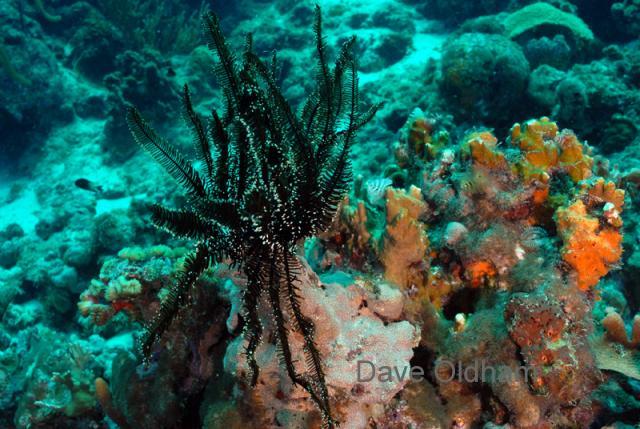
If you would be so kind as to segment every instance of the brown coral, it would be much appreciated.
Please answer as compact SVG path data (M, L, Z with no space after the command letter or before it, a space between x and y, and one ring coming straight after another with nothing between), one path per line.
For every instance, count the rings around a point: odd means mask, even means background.
M427 258L429 246L429 242L425 229L425 225L418 219L427 209L419 188L413 186L408 192L391 188L387 190L386 216L387 220L383 242L383 250L380 258L385 270L384 274L386 279L396 284L406 288L412 285L423 285L428 262Z

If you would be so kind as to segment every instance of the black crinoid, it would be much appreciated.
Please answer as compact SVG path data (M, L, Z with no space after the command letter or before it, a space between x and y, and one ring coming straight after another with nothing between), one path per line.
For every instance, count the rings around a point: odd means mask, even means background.
M316 6L315 32L318 61L315 87L298 114L294 113L277 85L275 55L267 65L252 50L252 39L249 34L240 62L231 52L222 33L217 16L210 12L203 17L204 33L215 59L215 76L223 89L225 110L222 115L214 110L204 123L193 109L189 88L185 85L182 100L183 116L192 132L202 168L199 172L172 146L154 132L134 107L129 109L127 119L134 138L184 187L189 207L178 211L155 205L152 210L153 223L179 236L197 240L197 245L187 259L181 276L161 305L161 310L148 326L141 343L143 354L148 358L154 345L186 302L191 288L200 275L211 265L223 261L230 261L244 272L248 281L244 296L244 334L248 343L246 350L252 384L256 383L259 369L254 354L262 336L259 302L264 298L270 305L282 360L292 381L305 389L322 412L327 426L333 426L321 359L314 341L314 325L300 310L297 274L302 267L295 253L296 243L327 228L351 182L349 152L359 129L373 117L379 106L374 106L364 113L359 112L358 81L353 53L354 37L343 44L333 69L327 65L327 50L321 31L321 13ZM308 365L303 374L294 365L289 339L292 330L298 330L304 339L304 352Z

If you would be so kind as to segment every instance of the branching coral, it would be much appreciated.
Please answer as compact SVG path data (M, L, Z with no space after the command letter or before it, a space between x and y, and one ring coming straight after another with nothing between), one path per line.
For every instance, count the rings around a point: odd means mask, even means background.
M163 292L160 287L165 279L175 280L174 272L178 271L183 267L186 250L182 248L172 250L165 246L157 246L146 249L138 248L125 248L120 251L117 257L109 258L105 261L101 269L99 278L91 280L88 287L80 296L78 307L81 315L90 319L91 323L97 326L106 325L117 313L124 312L134 320L140 321L149 314L148 304L159 294Z
M613 371L635 379L640 381L640 370L637 364L640 358L640 314L636 314L630 324L630 329L628 329L621 314L611 308L606 308L607 314L600 322L603 329L602 335L594 335L591 339L591 345L593 349L600 368L606 370Z
M53 14L49 12L45 9L43 4L43 0L34 0L34 5L35 7L45 20L54 23L61 21L61 16Z
M394 150L397 161L402 168L410 167L413 169L419 169L422 165L424 161L432 160L437 156L438 152L446 146L449 141L449 134L442 126L441 121L434 117L430 117L424 113L421 109L416 108L409 116L401 131L400 141L394 146Z
M363 244L369 244L377 255L388 279L405 288L411 285L424 287L428 284L440 284L441 273L429 268L429 254L436 254L436 267L453 256L457 260L445 262L460 266L457 270L448 270L469 286L497 285L508 278L508 274L519 262L536 253L547 230L557 232L565 244L558 253L576 273L578 286L583 290L591 289L620 259L622 238L620 230L624 192L611 183L592 176L593 160L585 147L570 130L560 131L554 121L545 117L512 126L509 146L501 145L490 131L475 131L467 134L459 144L456 152L442 149L438 160L421 164L422 189L412 188L410 196L392 189L387 190L386 219L381 217L376 207L355 202L359 208L357 219L365 220L347 229L367 238ZM443 218L450 222L442 227L435 226L435 242L430 244L424 231L431 220L439 221ZM400 211L398 201L414 201L404 218L396 218ZM411 169L416 167L400 156L398 163L400 168ZM441 293L429 294L441 303ZM436 288L450 292L457 288ZM470 233L470 226L481 230ZM353 223L357 218L347 216ZM412 246L401 246L410 242Z
M612 311L601 321L602 325L606 331L609 338L612 340L629 348L640 348L640 314L636 315L633 320L631 326L631 332L628 336L624 320L620 314L614 311Z
M305 104L300 117L295 116L275 82L276 62L266 65L252 50L252 36L248 37L241 64L237 63L221 31L218 18L210 13L204 16L204 30L210 48L217 58L215 74L223 88L226 110L223 115L213 112L207 129L193 109L189 89L185 85L183 97L183 115L193 135L196 148L205 170L201 174L172 146L156 134L134 107L129 110L127 119L135 140L155 158L185 189L190 205L189 209L173 210L158 206L153 207L153 220L159 226L177 235L199 240L196 248L187 258L181 276L164 301L158 314L149 325L141 345L143 354L148 358L155 344L186 302L191 288L198 278L212 264L227 259L241 268L248 280L244 295L246 351L252 384L256 384L259 368L254 354L261 341L263 330L259 315L259 303L264 295L271 306L281 358L292 381L306 390L321 411L326 426L334 426L321 358L314 340L315 328L311 319L302 313L296 281L302 267L293 250L297 242L326 228L350 183L349 152L357 131L373 117L379 106L375 106L363 114L359 112L358 82L355 61L352 52L355 39L349 39L340 50L335 67L330 69L327 63L327 49L321 31L321 16L317 7L314 28L318 58L318 71L315 89ZM302 335L307 372L303 372L295 365L290 343L292 330Z

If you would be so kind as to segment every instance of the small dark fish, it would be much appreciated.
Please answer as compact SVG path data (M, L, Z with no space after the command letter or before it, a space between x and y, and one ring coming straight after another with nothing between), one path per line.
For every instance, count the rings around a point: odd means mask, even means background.
M99 193L103 192L103 188L101 185L97 185L87 179L83 178L78 178L74 183L78 188L86 190L97 193Z

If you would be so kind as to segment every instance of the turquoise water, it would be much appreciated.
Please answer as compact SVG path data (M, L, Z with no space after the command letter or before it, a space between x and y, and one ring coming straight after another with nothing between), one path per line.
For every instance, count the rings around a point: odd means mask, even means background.
M633 0L482 0L381 0L271 1L0 0L0 419L0 428L321 428L632 428L640 425L640 242L638 238L640 79L640 4Z

